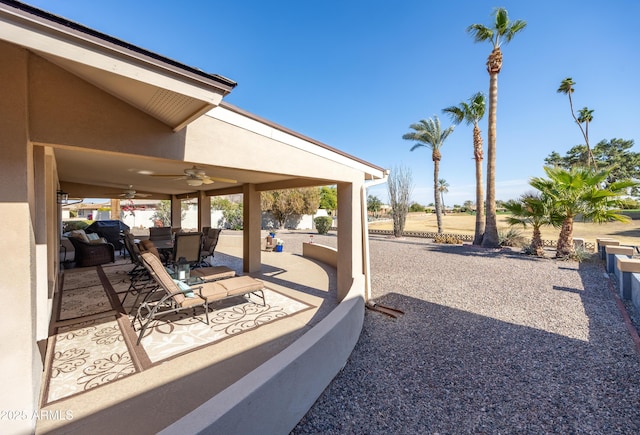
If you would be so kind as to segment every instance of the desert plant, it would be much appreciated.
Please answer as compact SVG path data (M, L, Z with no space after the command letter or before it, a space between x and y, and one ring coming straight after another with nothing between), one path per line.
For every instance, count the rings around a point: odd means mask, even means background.
M602 187L609 174L609 170L594 171L584 167L576 167L570 170L559 168L544 167L544 169L549 179L535 177L530 180L530 185L539 190L542 196L549 199L553 205L554 212L562 218L562 225L557 244L556 258L572 257L575 251L573 241L573 225L576 217L581 216L584 221L600 223L612 221L626 222L630 220L627 216L620 214L617 208L629 188L637 186L636 182L624 180L609 184L606 189Z
M531 242L528 248L525 252L532 255L544 256L544 247L541 234L541 227L547 225L552 225L558 228L562 223L562 218L554 211L552 202L547 198L543 198L539 193L527 193L521 196L519 200L512 200L504 203L504 207L512 214L508 219L509 225L514 226L522 225L523 229L529 226L533 227L533 234Z
M498 232L500 246L513 247L522 247L525 243L525 239L521 232L514 228L510 228L506 231L502 230Z
M450 234L437 234L434 238L434 243L449 244L461 244L463 243L461 239L454 235Z
M393 222L393 231L395 237L402 237L404 230L409 207L409 202L412 189L412 175L410 169L401 165L392 169L387 182Z
M595 259L599 259L598 255L595 253L585 250L583 246L578 246L575 250L571 258L572 259L578 262L584 262L591 261Z
M329 216L319 216L314 219L315 225L317 230L319 234L327 234L331 227L333 222L333 219Z

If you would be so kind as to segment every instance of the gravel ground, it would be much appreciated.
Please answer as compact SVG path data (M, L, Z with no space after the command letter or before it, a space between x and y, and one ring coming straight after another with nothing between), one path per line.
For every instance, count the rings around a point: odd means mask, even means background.
M434 244L422 239L393 239L371 236L372 292L376 302L406 311L404 315L394 319L373 311L366 310L362 334L348 362L292 433L296 434L461 433L640 433L640 358L611 293L612 284L600 261L578 263L528 257L510 250L489 250L472 247ZM281 234L287 250L295 250L296 241L308 239L309 234ZM315 242L335 246L336 236L316 237Z

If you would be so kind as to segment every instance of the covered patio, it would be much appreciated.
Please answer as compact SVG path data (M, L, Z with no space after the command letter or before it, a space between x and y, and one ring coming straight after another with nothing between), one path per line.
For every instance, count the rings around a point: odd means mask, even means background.
M127 314L115 322L113 313L99 309L102 313L52 323L53 336L49 338L51 350L46 361L41 410L50 415L62 415L68 410L73 409L74 420L39 420L36 433L81 433L87 431L133 431L137 433L155 433L228 388L252 371L260 379L262 370L260 366L277 355L321 322L337 305L335 267L301 256L301 245L308 237L307 233L285 235L290 250L284 253L264 252L263 272L250 275L263 281L270 292L266 295L270 310L260 311L258 305L246 304L239 300L213 306L210 314L213 330L217 322L223 329L233 329L221 338L154 360L154 347L136 346ZM237 270L242 267L242 237L238 232L228 231L221 238L219 251L214 263L228 265ZM159 352L166 353L169 346L184 344L175 336L181 333L179 322L172 324L163 320L156 323L161 338ZM108 277L114 276L114 290L118 292L118 281L128 280L123 272L132 268L129 258L119 258L116 263L102 266ZM113 348L112 352L101 356L103 364L94 364L100 347ZM296 311L288 312L280 306L284 297L295 304ZM91 267L69 270L70 279L91 271ZM324 236L325 245L335 244L336 236ZM85 361L89 368L73 367L80 360ZM75 292L77 283L63 293ZM140 362L140 352L149 360ZM60 310L55 299L54 314ZM123 299L123 293L118 294L119 301ZM84 286L93 284L89 279Z
M5 390L0 409L19 409L27 418L6 422L9 432L32 431L38 419L49 331L62 271L59 254L61 215L57 192L64 191L71 197L115 198L131 188L152 198L172 200L172 226L180 226L180 200L188 198L198 200L198 229L211 225L209 198L216 195L243 194L244 229L232 254L243 273L267 278L272 267L261 250L262 240L260 192L275 189L335 185L338 192L339 228L336 238L335 307L315 321L281 328L285 321L273 323L274 335L269 338L253 338L251 345L229 344L227 349L202 348L188 376L177 367L180 357L153 368L153 376L141 373L97 389L89 407L74 403L74 428L110 417L124 419L121 410L139 400L146 406L170 396L180 403L180 411L158 424L169 433L209 429L222 432L287 431L296 423L348 358L362 326L368 267L366 232L366 185L386 179L385 170L223 102L223 98L236 86L232 80L188 66L16 1L0 3L0 51L3 61L0 72L3 100L0 104L3 158L0 164L0 208L5 221L5 242L15 254L0 263L1 291L14 308L3 317L2 343L10 352L0 364ZM187 170L195 168L214 183L195 181ZM213 372L226 365L238 375L219 377ZM236 362L248 360L261 364L242 371ZM195 400L192 387L206 385ZM268 324L257 337L267 337ZM54 426L63 428L67 422L58 420ZM205 384L200 377L215 379ZM250 411L252 419L241 418Z

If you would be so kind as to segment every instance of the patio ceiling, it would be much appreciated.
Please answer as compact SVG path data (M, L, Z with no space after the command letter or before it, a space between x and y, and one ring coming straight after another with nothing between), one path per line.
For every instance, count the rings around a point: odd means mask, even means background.
M183 195L194 194L198 191L210 191L220 194L242 193L242 184L251 183L259 186L258 190L268 190L287 186L292 187L317 186L333 183L329 180L307 179L282 174L261 172L199 164L195 162L187 162L146 158L135 155L97 152L59 147L54 150L61 189L70 194L71 198L116 198L131 185L139 193L152 194L150 198L163 199L171 195ZM195 165L203 170L209 176L236 180L237 183L216 181L212 184L206 184L196 187L188 185L186 179L178 179L184 170ZM176 174L176 177L157 177L153 174Z

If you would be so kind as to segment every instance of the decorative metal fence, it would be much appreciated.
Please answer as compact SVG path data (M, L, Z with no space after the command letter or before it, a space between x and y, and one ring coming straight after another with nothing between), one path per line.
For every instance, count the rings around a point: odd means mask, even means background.
M473 235L462 234L444 233L440 234L433 232L405 231L402 236L409 237L427 238L432 239L437 236L446 237L454 237L460 240L468 242L472 242L474 237ZM369 234L388 235L393 235L393 231L389 230L369 229ZM595 243L591 242L584 242L584 251L595 252L596 248ZM543 240L543 247L556 248L556 240ZM530 239L525 239L525 243L530 243Z

